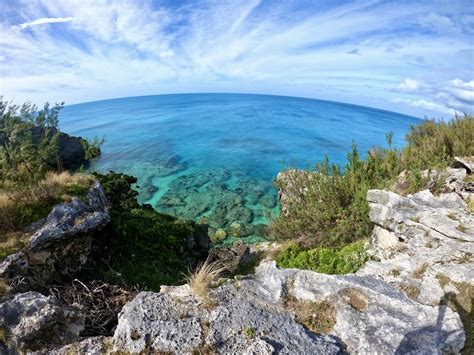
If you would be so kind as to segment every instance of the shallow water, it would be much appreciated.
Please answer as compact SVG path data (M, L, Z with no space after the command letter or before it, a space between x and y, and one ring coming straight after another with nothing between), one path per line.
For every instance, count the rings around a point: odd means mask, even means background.
M393 131L393 146L403 146L403 138L411 124L418 124L420 119L395 113L346 104L301 98L259 95L229 94L184 94L139 97L109 100L68 106L61 112L60 125L65 132L89 138L105 136L106 141L102 148L102 156L91 166L92 170L124 172L138 177L140 189L139 202L152 204L157 210L188 219L207 222L215 229L222 228L228 236L226 242L232 242L231 234L250 242L259 240L270 215L278 215L277 193L271 183L281 169L287 167L307 168L328 155L332 161L342 164L354 141L362 153L366 152L374 145L386 145L385 134Z

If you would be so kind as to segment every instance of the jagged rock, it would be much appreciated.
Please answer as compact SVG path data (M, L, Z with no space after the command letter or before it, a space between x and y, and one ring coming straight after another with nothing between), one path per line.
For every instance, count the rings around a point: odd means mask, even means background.
M362 275L377 275L405 292L418 301L425 304L434 305L445 302L447 297L452 294L460 300L469 297L466 290L471 290L471 298L474 291L474 215L468 211L462 198L457 193L446 193L435 197L427 190L403 197L392 192L377 190L370 190L367 196L370 206L370 218L376 224L372 237L372 245L369 251L378 261L369 261L357 274ZM468 311L470 307L468 299L465 306Z
M137 352L145 350L157 352L161 351L186 353L194 351L209 350L220 354L239 353L269 354L276 350L283 354L296 353L331 354L340 352L342 346L332 337L313 334L296 322L290 314L281 309L263 304L253 297L247 298L245 293L239 291L234 284L229 283L212 291L212 296L217 304L213 307L203 307L202 302L191 294L188 286L172 287L164 287L161 293L142 292L132 301L125 306L119 316L119 321L114 337L114 350ZM245 330L250 328L254 330L255 336L246 335Z
M37 282L45 282L56 279L61 275L76 273L87 260L91 246L91 237L89 232L99 229L109 222L109 215L107 207L107 201L102 186L96 181L87 194L87 203L78 198L74 198L71 202L62 203L53 208L42 225L36 231L31 238L28 246L23 250L6 258L0 265L0 277L8 279L23 276L29 276Z
M300 300L320 301L325 299L336 307L336 322L331 333L340 338L347 346L347 350L352 353L381 353L388 354L397 352L406 353L440 353L444 351L458 352L463 346L465 337L462 324L458 315L446 306L431 307L413 301L378 278L371 276L346 275L342 276L321 274L309 271L291 269L281 270L277 268L274 262L264 262L258 267L254 278L240 281L240 289L254 293L258 298L274 304L280 304L283 298L292 296Z
M474 172L474 157L454 157L453 167L457 167L466 169L467 173L471 174L472 173Z
M0 326L3 335L0 342L4 342L7 349L16 350L38 350L47 348L54 346L63 345L75 340L84 328L84 317L82 313L76 309L58 304L51 298L36 292L27 292L15 295L13 299L0 303Z
M77 169L87 162L83 142L83 138L71 136L63 132L59 132L58 147L58 160L48 161L48 165L55 169L68 169L73 170ZM44 128L36 126L31 129L35 144L39 144L40 139L44 134ZM48 136L51 137L58 133L58 129L54 128L48 128Z
M221 286L210 290L211 306L203 306L203 301L193 295L189 286L163 287L160 293L143 292L125 306L119 316L119 321L114 336L114 350L134 352L147 351L183 352L210 351L221 354L232 353L272 354L276 351L283 354L300 353L339 353L347 350L352 353L424 353L459 352L464 345L465 337L462 324L458 315L446 306L427 306L414 301L377 277L352 275L342 276L320 274L310 271L291 269L278 269L274 262L264 261L257 269L255 275L228 281ZM292 310L286 306L288 300L295 302L327 302L334 307L336 316L333 328L327 335L313 333L297 321Z
M58 349L54 349L46 352L43 354L56 355L86 354L91 355L110 354L112 338L103 336L97 336L84 339L85 340L75 342Z

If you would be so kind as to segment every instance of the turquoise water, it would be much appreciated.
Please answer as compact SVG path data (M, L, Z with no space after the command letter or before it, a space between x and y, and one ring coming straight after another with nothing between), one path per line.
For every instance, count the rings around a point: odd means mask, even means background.
M385 145L385 134L392 130L394 147L400 147L410 124L418 124L420 120L410 116L353 105L309 99L277 96L236 94L182 94L124 98L66 106L60 115L60 126L66 132L88 138L105 136L101 157L90 167L98 172L112 170L137 176L140 189L140 203L151 203L157 210L184 218L208 222L211 226L211 234L218 229L224 230L228 236L234 235L251 241L262 235L269 217L278 214L277 193L271 182L284 167L308 168L327 154L332 161L342 164L354 141L362 153L366 152L374 145Z

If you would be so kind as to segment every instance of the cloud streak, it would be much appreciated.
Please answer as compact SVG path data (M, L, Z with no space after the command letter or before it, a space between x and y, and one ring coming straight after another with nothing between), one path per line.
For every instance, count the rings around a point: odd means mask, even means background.
M72 17L61 18L61 17L54 18L50 17L51 18L41 18L28 22L23 23L18 25L19 26L13 26L19 28L23 30L28 28L29 27L37 26L47 24L57 23L61 23L73 21Z
M371 1L337 2L321 0L316 2L301 1L287 2L257 0L245 1L102 1L70 0L4 1L5 14L0 27L0 66L2 95L19 100L30 99L37 102L65 100L70 103L116 97L181 92L249 92L301 96L348 102L398 111L419 116L438 116L457 111L472 111L473 52L473 14L466 2L410 2L396 6L391 2Z

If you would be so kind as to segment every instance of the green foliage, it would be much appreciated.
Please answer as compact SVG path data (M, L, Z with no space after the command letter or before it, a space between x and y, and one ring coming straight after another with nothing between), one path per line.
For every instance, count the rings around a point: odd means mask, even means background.
M94 234L94 245L93 252L90 258L93 262L90 266L90 271L84 275L93 279L101 279L107 282L116 283L128 288L138 285L141 288L157 290L164 284L175 284L183 281L187 266L183 257L183 248L189 236L201 233L206 234L206 227L190 222L183 222L173 217L156 212L149 205L141 206L136 202L136 192L131 187L137 180L133 177L112 172L108 174L94 174L104 186L106 194L110 202L110 210L111 222L102 230Z
M26 102L21 106L11 105L7 102L0 101L0 188L30 185L38 182L50 168L50 164L58 160L59 145L58 115L63 106L63 102L52 107L47 102L42 109L38 110L36 106Z
M104 142L105 142L105 137L99 138L100 137L96 137L92 140L84 139L82 140L82 144L84 148L85 154L85 160L89 161L90 160L99 156L101 152L101 147Z
M281 240L288 239L303 240L310 246L318 245L335 246L340 246L359 239L366 238L371 234L372 226L368 214L369 210L366 195L369 188L379 188L383 186L391 174L396 168L392 164L393 157L388 150L377 150L369 154L366 160L361 160L355 145L348 157L348 162L342 172L339 166L330 164L327 158L321 163L316 164L315 169L309 172L301 174L289 174L287 180L278 182L280 189L285 189L289 195L296 196L286 204L287 211L269 224L269 231L272 236Z
M447 122L441 121L428 120L417 126L412 126L406 137L407 147L403 150L402 155L401 164L407 169L412 170L419 169L417 170L440 168L446 167L452 160L454 156L474 156L474 117L470 115L465 114L462 116L455 115L453 119Z
M365 159L361 159L355 145L348 155L346 164L343 169L336 165L331 164L327 158L323 162L316 164L314 169L301 173L286 171L286 178L276 182L278 188L283 190L291 198L285 202L285 212L269 224L269 234L277 240L294 240L306 247L323 246L338 247L357 240L369 238L373 227L369 217L369 208L366 198L367 190L387 188L401 172L405 171L408 185L405 192L413 192L425 186L428 180L434 180L433 190L439 189L443 180L441 175L433 177L432 172L422 173L422 169L446 168L455 156L474 156L474 118L465 114L463 117L456 116L451 122L426 121L416 127L412 127L406 137L408 145L402 150L375 148L369 151ZM388 146L392 144L392 133L387 135Z
M299 246L295 242L291 242L288 246L277 255L275 259L279 267L290 268L307 269L322 273L331 274L342 274L353 273L363 266L368 257L365 251L365 241L361 240L350 244L338 249L319 247L306 250Z

